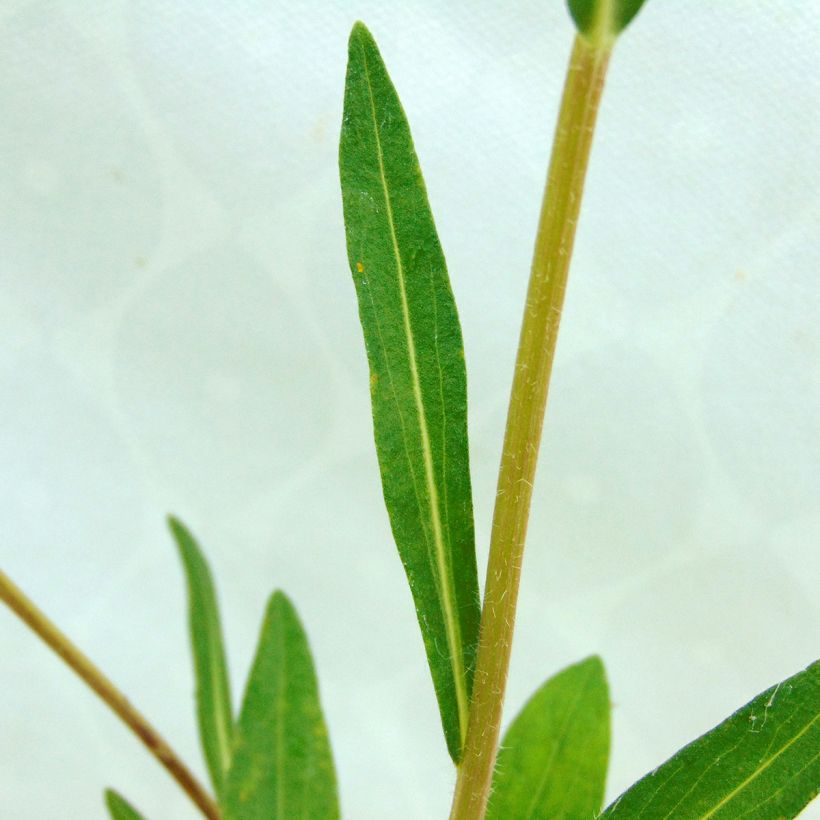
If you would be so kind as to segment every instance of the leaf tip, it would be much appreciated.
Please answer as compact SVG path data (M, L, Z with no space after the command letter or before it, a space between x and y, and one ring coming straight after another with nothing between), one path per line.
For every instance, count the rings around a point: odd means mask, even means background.
M356 21L352 27L349 39L349 45L352 46L356 43L363 41L368 42L373 41L373 37L366 25L361 21Z
M291 614L295 613L295 608L292 602L285 592L280 589L276 589L270 596L267 609L269 613L282 614Z
M131 804L117 792L114 789L106 788L103 793L105 806L108 810L109 814L113 820L142 820L141 816Z
M603 659L596 653L585 658L579 662L578 666L586 666L592 670L605 676L605 665Z
M195 542L192 534L182 521L172 514L166 515L166 521L177 548L183 560L187 563L187 558L190 554L193 546Z
M370 33L365 23L361 20L357 20L353 25L351 31L351 37L356 36L362 35L366 36L370 36Z
M171 513L166 515L166 523L170 531L175 537L179 537L180 534L187 533L187 529L180 519L173 514Z
M598 654L593 654L579 661L573 668L580 672L584 673L588 681L595 682L598 686L602 687L602 691L606 692L607 700L609 697L609 684L603 659Z

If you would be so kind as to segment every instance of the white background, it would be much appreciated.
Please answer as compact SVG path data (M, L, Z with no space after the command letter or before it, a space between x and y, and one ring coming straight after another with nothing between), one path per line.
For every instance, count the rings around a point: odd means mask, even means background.
M163 519L170 510L186 519L206 547L218 580L237 702L268 593L281 586L294 598L312 639L347 818L444 818L453 781L408 590L383 510L372 437L365 357L345 251L336 163L348 30L359 17L374 31L410 118L461 313L468 361L471 443L480 567L484 564L506 404L535 224L572 28L560 2L192 2L57 2L5 0L0 21L0 563L126 691L200 773L181 573ZM807 665L817 653L820 514L820 246L820 175L817 160L820 3L657 1L650 2L615 51L599 123L555 370L523 578L506 720L548 675L594 651L605 656L614 702L609 798L760 690ZM196 816L169 778L83 686L6 612L0 612L0 815L6 820L103 818L101 789L117 786L153 820Z

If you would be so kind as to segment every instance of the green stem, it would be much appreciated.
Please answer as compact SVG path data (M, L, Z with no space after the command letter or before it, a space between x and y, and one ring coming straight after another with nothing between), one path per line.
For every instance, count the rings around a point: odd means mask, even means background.
M478 651L466 740L453 801L451 820L481 820L486 810L497 747L513 634L520 574L543 419L573 244L596 117L611 47L605 43L594 45L579 35L573 44L541 212L511 394L494 515Z
M219 820L219 808L207 792L159 733L140 712L136 710L116 687L24 593L0 569L0 599L56 653L111 709L136 735L178 783L205 816L211 820Z

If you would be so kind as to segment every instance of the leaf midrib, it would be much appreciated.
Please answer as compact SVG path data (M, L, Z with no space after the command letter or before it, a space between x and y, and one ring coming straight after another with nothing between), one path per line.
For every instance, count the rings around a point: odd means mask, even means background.
M729 802L767 769L784 753L809 731L820 716L816 715L809 723L808 722L800 732L795 735L774 754L767 759L764 763L760 765L741 783L736 787L709 811L701 817L701 820L706 820L711 817L719 810Z
M574 713L585 696L595 671L590 669L586 678L578 688L572 703L563 716L562 724L557 734L553 739L554 746L549 761L545 767L537 789L526 813L525 820L532 820L535 810L542 797L558 754L560 745L567 735Z
M438 493L435 480L430 440L426 420L416 357L415 343L411 326L404 279L404 270L401 258L385 171L375 103L368 62L365 48L360 44L369 98L380 178L385 201L386 214L396 263L404 329L407 342L413 391L418 418L433 534L436 564L438 571L438 588L444 616L446 632L450 650L450 661L453 674L459 720L460 739L463 745L467 725L468 707L465 676L462 661L462 644L459 624L454 612L451 598L452 580L448 565L438 505Z

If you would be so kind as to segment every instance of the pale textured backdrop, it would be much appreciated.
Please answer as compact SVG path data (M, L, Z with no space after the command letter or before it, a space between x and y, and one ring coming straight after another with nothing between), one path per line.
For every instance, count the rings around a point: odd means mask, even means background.
M162 517L174 510L201 536L217 575L238 699L267 594L283 586L296 601L311 637L338 767L344 814L352 820L444 818L453 781L409 595L383 510L372 439L365 358L345 250L336 164L347 34L358 17L374 31L410 117L461 312L466 345L479 558L484 563L509 382L541 188L572 30L560 1L349 2L59 2L4 0L0 25L0 563L122 686L202 774L194 723L181 574ZM558 354L524 574L507 718L547 675L593 651L605 656L615 705L610 797L769 684L802 668L817 654L820 455L820 174L817 161L820 4L787 0L677 3L653 0L624 37L615 55L600 119ZM170 780L106 710L8 614L0 611L0 815L6 820L102 819L101 788L117 786L153 820L195 817Z

